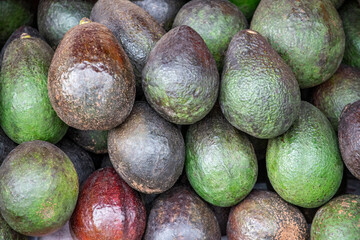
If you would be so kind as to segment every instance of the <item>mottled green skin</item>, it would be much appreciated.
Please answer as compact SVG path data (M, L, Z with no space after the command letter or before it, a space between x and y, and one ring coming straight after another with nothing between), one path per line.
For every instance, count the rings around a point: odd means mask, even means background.
M103 154L108 152L107 145L108 132L107 130L103 131L99 130L80 130L73 128L69 128L68 135L73 141L86 150L92 152L96 154Z
M285 200L297 206L308 208L314 208L322 205L332 198L338 189L342 180L343 170L343 165L338 146L336 135L329 121L321 111L309 103L303 101L301 107L299 119L295 121L294 125L284 134L276 138L269 140L266 156L266 166L269 179L276 192Z
M194 29L204 40L207 46L214 57L218 68L222 69L225 53L231 39L238 31L248 28L248 24L246 19L242 12L233 4L226 0L193 0L186 4L181 8L176 16L173 24L173 28L182 25L187 25Z
M25 240L29 239L27 237L20 234L16 232L12 229L10 227L2 217L0 213L0 240Z
M89 18L92 8L96 1L94 0L41 0L38 7L38 13L37 20L38 28L40 32L46 39L50 45L54 48L58 45L67 31L71 28L79 24L80 20L84 17Z
M360 70L356 68L350 67L345 65L341 65L335 74L327 81L318 86L314 89L313 96L314 105L321 110L330 121L334 129L337 131L341 113L346 105L354 102L360 99Z
M14 31L18 28L23 25L32 25L33 19L33 14L30 10L30 5L27 1L23 0L2 0L0 3L1 14L0 15L0 47L2 46Z
M343 62L354 67L360 68L360 3L354 0L349 0L339 9L339 13L343 23L343 27L345 32L346 37L346 41L344 57Z
M298 81L301 88L307 88L315 86L329 79L335 72L342 60L345 47L345 35L343 29L341 20L334 6L329 1L309 0L281 0L277 1L267 0L262 0L258 6L254 14L251 24L251 29L257 31L264 36L292 69Z
M58 148L50 143L42 141L32 141L21 144L10 153L0 168L0 209L2 215L11 228L20 233L31 236L39 236L51 233L60 229L70 218L76 204L79 188L77 174L73 165L69 158Z
M208 116L199 122L190 126L186 135L186 158L185 167L187 176L190 183L199 196L211 204L222 207L227 207L235 205L243 199L249 194L256 182L258 170L257 160L253 146L245 134L239 131L229 124L222 115L220 109L214 109Z
M266 40L266 39L256 32L249 30L242 30L234 36L230 44L226 55L224 69L222 75L219 103L226 118L234 127L255 137L264 139L276 137L289 129L299 114L300 104L301 99L299 86L293 73L289 67L276 52Z
M217 100L219 84L219 76L215 61L205 43L199 34L190 27L184 25L175 28L171 30L160 39L152 50L142 73L142 85L144 92L146 98L151 107L155 109L161 116L172 123L184 125L187 124L192 124L200 120L209 113Z
M249 21L252 17L260 1L261 0L228 0L237 6L245 16Z
M41 140L56 143L64 136L68 128L66 124L61 121L52 107L48 96L47 83L47 75L49 66L54 52L47 43L38 38L32 38L28 39L16 39L9 45L5 51L0 79L0 124L4 131L14 142L19 143L35 140Z
M328 203L322 207L318 210L312 223L311 232L311 240L356 240L360 239L360 196L351 194L346 194L333 199Z

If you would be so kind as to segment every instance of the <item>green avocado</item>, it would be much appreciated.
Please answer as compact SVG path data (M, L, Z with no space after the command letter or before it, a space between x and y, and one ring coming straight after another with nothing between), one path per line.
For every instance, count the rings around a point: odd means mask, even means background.
M48 96L47 83L47 75L51 60L54 53L50 46L44 41L38 38L32 38L28 34L11 42L11 44L6 48L2 64L2 69L0 77L0 124L4 131L14 142L19 143L35 140L41 140L56 143L64 136L68 128L66 124L61 121L52 107Z
M285 134L269 140L266 155L266 166L269 179L276 192L285 200L295 205L306 208L313 208L321 206L332 198L338 189L342 180L343 172L343 164L340 154L337 137L329 121L321 111L311 104L303 101L302 103L299 117L294 124Z
M260 1L261 0L228 0L237 6L242 12L249 21L252 17Z

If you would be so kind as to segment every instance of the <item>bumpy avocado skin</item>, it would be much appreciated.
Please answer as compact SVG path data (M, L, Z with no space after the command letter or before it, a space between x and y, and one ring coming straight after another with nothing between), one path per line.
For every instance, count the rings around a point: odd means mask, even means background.
M360 99L360 69L359 69L344 65L341 65L333 76L327 81L315 87L313 94L313 99L314 105L318 108L327 116L331 123L334 129L337 131L341 113L346 105L354 102Z
M311 229L311 240L358 240L360 237L360 229L359 225L360 219L360 196L351 194L346 194L333 199L328 203L319 209L316 214L313 221Z
M333 4L328 1L310 0L280 0L278 1L266 0L261 1L254 14L250 28L258 32L264 36L292 69L298 81L301 88L307 88L315 86L327 80L333 75L340 64L344 55L345 43L345 36L340 17Z
M56 48L67 31L78 24L83 17L90 17L91 10L96 1L94 0L41 0L38 7L38 11L37 20L38 28L41 34L45 36L51 47Z
M222 110L227 120L238 129L258 138L273 138L287 131L296 119L299 113L301 99L299 86L293 73L289 67L276 52L266 40L266 39L256 32L251 30L242 30L234 36L230 44L226 55L224 68L222 76L219 101Z
M257 160L253 146L246 135L236 129L228 123L221 113L220 109L215 108L209 115L202 120L190 126L186 135L186 173L189 181L196 192L206 201L214 205L222 207L228 207L236 204L243 199L249 194L256 182L258 170Z
M0 124L4 131L14 142L19 143L35 140L41 140L56 143L64 136L68 128L66 124L61 121L52 107L48 96L47 83L47 76L50 63L54 52L47 43L38 38L27 38L23 39L16 39L9 45L5 51L0 79Z
M205 115L209 113L217 100L219 84L219 76L215 61L205 43L199 34L190 27L184 25L175 28L166 33L157 43L151 52L143 71L142 86L147 100L152 107L164 118L172 123L185 125L194 123L202 119Z
M194 29L204 40L207 46L214 57L218 68L222 69L225 53L231 39L237 32L248 27L248 23L242 12L232 3L226 0L193 0L183 6L177 14L173 24L173 28L182 25L187 25Z
M354 0L349 0L339 9L339 13L342 20L346 38L346 41L344 57L344 63L354 67L360 68L360 10L360 3Z
M299 117L294 124L285 134L269 140L266 155L266 166L269 179L276 192L285 200L297 206L308 208L313 208L318 207L325 203L333 197L340 185L343 174L343 165L338 146L336 134L327 118L319 109L307 102L302 103Z
M237 6L242 12L249 21L252 17L260 1L261 0L228 0Z

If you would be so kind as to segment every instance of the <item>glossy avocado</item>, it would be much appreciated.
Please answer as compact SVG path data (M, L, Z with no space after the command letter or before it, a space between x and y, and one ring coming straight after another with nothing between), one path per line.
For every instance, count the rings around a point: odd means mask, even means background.
M228 0L237 6L245 16L249 21L252 17L260 1L261 0Z
M48 71L54 52L46 42L39 38L33 38L29 35L25 33L22 37L12 41L5 50L0 78L0 123L3 130L14 142L19 143L35 140L41 140L56 143L65 135L68 127L57 115L51 105L48 94L47 85L47 81Z
M212 55L213 55L219 70L222 69L225 53L231 39L237 32L248 27L248 23L242 12L232 3L226 0L192 0L182 7L177 14L173 24L173 28L183 25L186 25L194 29L204 40Z
M302 101L299 118L295 121L293 126L284 134L269 140L266 155L266 164L268 176L272 185L277 193L286 201L300 207L311 208L319 207L331 199L339 188L343 174L343 164L338 146L337 138L335 132L326 116L318 109L310 103Z
M67 32L57 48L49 69L48 82L48 88L50 100L53 107L60 118L70 126L82 130L108 130L113 128L122 123L130 113L135 100L135 81L132 67L126 54L110 30L104 25L84 19L81 24L73 28Z
M202 119L205 115L209 113L217 100L219 84L219 76L215 61L201 36L194 30L187 26L180 26L171 30L160 39L152 50L142 73L142 86L147 100L152 107L164 118L172 123L185 125L194 123Z
M72 140L87 151L97 154L103 154L108 152L107 143L108 134L108 130L103 131L99 130L80 130L73 128L70 127L67 134Z
M242 30L235 35L231 41L225 59L225 63L222 75L219 100L222 111L227 120L235 127L257 138L267 139L275 137L287 131L297 118L299 113L301 99L299 86L293 73L290 68L270 45L263 36L256 32L251 30Z
M345 36L341 20L338 13L333 5L330 1L308 0L281 0L277 1L267 0L262 0L258 6L252 19L250 28L258 32L266 38L272 46L292 69L298 81L301 88L307 88L315 86L327 80L334 74L341 62L344 54L345 44Z

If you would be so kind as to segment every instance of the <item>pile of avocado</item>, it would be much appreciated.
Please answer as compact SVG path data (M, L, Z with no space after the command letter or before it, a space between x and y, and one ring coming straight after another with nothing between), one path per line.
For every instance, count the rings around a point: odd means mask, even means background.
M204 240L236 239L360 240L360 0L77 0L0 0L0 211L0 240L31 239L150 240L175 239Z

